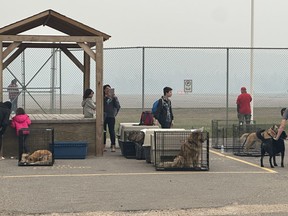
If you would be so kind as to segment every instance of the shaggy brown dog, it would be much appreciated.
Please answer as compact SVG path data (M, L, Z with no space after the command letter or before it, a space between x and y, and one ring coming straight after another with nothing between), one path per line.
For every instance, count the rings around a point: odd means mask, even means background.
M173 162L165 162L164 165L166 167L185 168L196 167L200 167L200 158L202 150L202 144L205 140L203 136L202 132L192 132L187 139L181 146L180 153L175 157Z
M50 151L46 150L38 150L36 151L29 155L30 154L22 154L21 162L24 163L41 163L48 162L52 161L52 153Z
M245 133L240 137L240 141L242 144L242 149L243 147L245 151L247 151L256 143L260 144L258 145L260 146L262 142L262 139L267 139L276 137L278 131L278 127L277 125L273 125L272 127L266 130L262 130L257 132L249 133Z

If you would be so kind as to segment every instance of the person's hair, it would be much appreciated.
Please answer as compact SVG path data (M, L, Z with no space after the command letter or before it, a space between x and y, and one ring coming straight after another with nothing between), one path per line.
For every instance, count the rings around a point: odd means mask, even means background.
M11 110L12 106L12 103L9 101L7 101L3 103L4 106L10 110Z
M88 98L91 93L93 92L94 93L92 89L88 88L89 89L86 89L84 93L83 98L84 99Z
M17 79L13 79L11 82L12 84L16 84L17 83Z
M103 92L105 92L105 90L108 86L110 88L112 87L108 84L105 84L103 87Z
M284 113L286 109L286 108L282 108L281 111L281 115L282 117Z
M168 87L164 87L163 90L164 95L166 95L166 93L169 93L167 92L174 90L172 88Z
M21 115L25 114L25 112L23 108L20 107L16 109L16 115Z

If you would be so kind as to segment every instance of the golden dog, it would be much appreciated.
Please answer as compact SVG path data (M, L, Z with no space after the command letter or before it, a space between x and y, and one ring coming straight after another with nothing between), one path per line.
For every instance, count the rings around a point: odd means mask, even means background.
M173 162L164 162L164 166L167 167L181 168L200 167L200 158L202 150L202 145L205 140L203 136L202 132L192 132L184 143L181 145L180 152L174 159Z
M253 145L258 143L259 147L261 144L263 139L267 139L274 138L276 137L278 130L278 126L276 125L271 126L273 127L266 129L268 130L262 130L257 132L249 133L245 133L240 137L240 141L242 144L242 149L243 147L245 151L248 151Z
M51 162L52 160L52 153L50 151L46 150L38 150L32 153L33 154L28 154L24 153L22 154L21 163L42 163Z

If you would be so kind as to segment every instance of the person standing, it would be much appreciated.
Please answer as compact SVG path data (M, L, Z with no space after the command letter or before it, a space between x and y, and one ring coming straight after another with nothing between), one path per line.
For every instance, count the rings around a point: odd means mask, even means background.
M252 99L251 95L247 93L246 87L242 87L241 89L241 93L242 94L238 95L236 102L237 106L237 115L239 122L240 125L243 125L244 121L244 119L246 124L250 124L251 118L251 108L250 103L252 100Z
M7 90L9 95L9 99L12 104L12 108L11 110L13 114L15 113L18 106L18 102L19 90L17 83L17 79L13 79L9 85L8 84Z
M279 140L279 139L281 136L283 131L285 130L288 117L288 108L282 108L281 111L282 121L281 119L280 125L278 129L278 131L276 137L275 136L274 140Z
M0 102L0 137L0 153L2 149L2 137L5 132L7 127L9 124L9 118L11 113L11 109L12 105L10 101L5 101L7 102ZM2 159L5 159L2 154Z
M163 90L164 95L160 98L158 104L157 109L154 115L156 123L157 124L158 122L161 126L161 128L170 128L173 126L174 122L174 116L172 111L172 107L170 98L172 95L172 88L168 87L164 87Z
M94 92L89 88L90 89L86 89L83 96L83 100L81 104L81 105L83 108L84 119L85 118L93 118L96 109L96 105L92 98L93 98Z
M16 134L19 138L19 143L18 160L21 161L22 154L25 153L29 153L29 148L26 142L26 140L30 132L28 131L30 130L25 130L21 132L18 131L23 128L29 128L30 124L31 126L31 122L30 118L25 112L23 108L17 108L16 113L16 115L12 118L11 125L12 128L15 128L16 132Z
M104 149L103 149L105 152L106 141L106 137L107 125L109 131L111 143L111 152L115 152L115 141L116 143L115 127L116 117L121 107L118 99L115 95L114 91L109 84L107 84L103 86L104 100Z

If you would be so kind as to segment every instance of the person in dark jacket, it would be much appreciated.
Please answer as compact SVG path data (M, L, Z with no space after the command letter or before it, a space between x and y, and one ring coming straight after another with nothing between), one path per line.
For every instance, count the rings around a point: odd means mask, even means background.
M105 151L106 140L106 136L107 126L108 126L110 136L111 144L111 151L114 152L115 152L115 143L116 139L115 130L115 122L116 122L115 118L117 115L121 107L119 101L117 97L115 96L114 91L111 91L111 86L108 84L107 84L103 86L104 96L104 148L103 150Z
M158 104L157 109L154 116L156 120L156 125L158 120L162 128L171 128L173 125L174 116L172 110L171 100L169 99L172 95L172 88L168 87L165 87L163 90L164 95L160 98Z
M0 102L0 133L1 137L0 142L0 152L2 149L2 137L6 130L7 126L9 126L9 120L11 112L12 103L9 101L5 101L7 102ZM2 158L3 159L4 159L3 155Z

